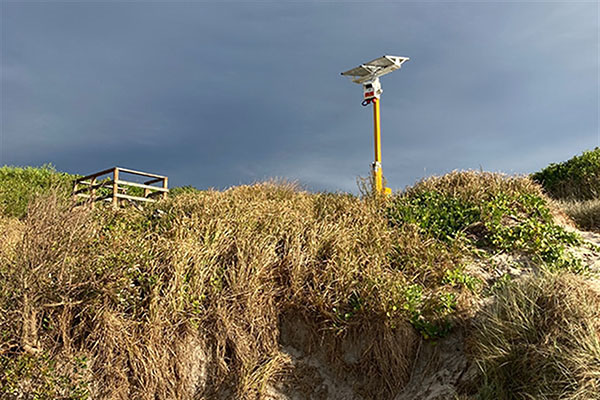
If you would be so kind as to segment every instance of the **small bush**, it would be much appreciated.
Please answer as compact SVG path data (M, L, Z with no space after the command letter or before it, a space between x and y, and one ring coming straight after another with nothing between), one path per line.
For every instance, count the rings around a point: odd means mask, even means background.
M45 193L55 190L62 195L68 195L72 188L72 183L75 176L56 171L51 165L48 164L38 168L32 167L10 167L8 166L0 167L0 213L10 216L21 218L25 216L29 202L36 196Z
M584 151L582 155L576 156L567 161L560 163L554 163L532 175L533 180L541 184L546 192L554 198L568 200L588 200L600 198L600 147L590 151Z
M401 197L389 208L389 218L392 225L415 224L419 226L424 233L443 241L452 241L470 225L481 220L481 211L477 205L457 198L433 191L429 191Z
M479 398L492 400L525 399L546 399L587 400L600 399L600 292L598 284L568 273L556 274L545 273L539 276L534 276L507 283L497 290L496 300L480 317L475 324L471 341L474 356L483 373L483 380Z

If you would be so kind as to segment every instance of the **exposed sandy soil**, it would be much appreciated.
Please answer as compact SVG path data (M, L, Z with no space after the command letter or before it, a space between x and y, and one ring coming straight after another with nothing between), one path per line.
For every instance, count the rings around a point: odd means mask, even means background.
M570 231L574 231L580 235L588 245L571 249L571 251L580 257L585 265L589 267L590 271L596 273L600 273L600 234L592 232L584 232L571 228Z

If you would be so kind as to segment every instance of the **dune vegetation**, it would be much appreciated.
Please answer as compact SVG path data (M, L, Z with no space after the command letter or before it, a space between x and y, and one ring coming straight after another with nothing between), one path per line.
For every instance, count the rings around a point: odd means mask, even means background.
M532 175L532 179L542 185L547 194L558 201L560 206L572 220L576 222L580 228L600 232L600 147L590 151L585 151L581 154L561 163L554 163Z
M598 283L574 274L553 274L544 272L537 276L531 276L496 289L496 301L488 308L484 308L483 315L477 322L473 330L474 356L486 375L480 390L480 398L497 399L528 398L535 399L600 399L600 288Z
M0 171L0 398L14 399L266 399L291 390L314 394L315 381L305 378L312 373L295 361L282 327L301 332L303 352L317 355L333 375L342 377L357 397L392 400L408 381L422 341L434 342L460 328L468 330L469 357L481 370L474 384L457 395L486 399L598 399L600 391L598 287L588 282L590 270L570 249L584 244L579 236L556 224L561 211L530 178L469 171L428 178L389 198L333 193L310 193L288 182L267 182L220 191L200 191L189 187L172 191L170 198L143 208L75 207L69 197L71 177L49 169L2 167ZM489 278L497 268L492 258L500 254L519 255L536 267L525 279ZM472 270L477 263L488 275ZM350 358L347 349L358 348Z

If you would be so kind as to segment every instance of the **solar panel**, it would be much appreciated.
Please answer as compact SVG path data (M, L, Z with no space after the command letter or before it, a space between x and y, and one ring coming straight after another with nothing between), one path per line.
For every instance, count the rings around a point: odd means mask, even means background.
M374 79L391 72L400 68L403 63L409 60L409 57L394 56L386 55L384 56L370 61L347 71L340 73L343 75L352 77L352 81L360 84Z

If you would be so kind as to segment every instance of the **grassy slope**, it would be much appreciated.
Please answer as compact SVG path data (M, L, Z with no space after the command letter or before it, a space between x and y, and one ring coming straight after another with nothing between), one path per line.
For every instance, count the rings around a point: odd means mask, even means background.
M31 204L27 212L6 210L0 222L0 335L0 387L4 398L20 391L43 398L87 398L191 398L194 390L208 397L232 392L243 398L259 398L269 382L287 377L293 367L278 346L279 317L287 312L310 321L338 370L354 378L356 389L369 397L389 398L407 381L419 336L430 339L446 334L484 288L463 269L472 258L501 251L524 253L553 270L578 270L578 263L566 254L563 248L578 241L553 223L548 203L538 187L527 179L471 172L431 178L386 201L336 194L309 194L291 186L267 183L233 188L224 192L186 191L145 210L71 209L62 189L52 190ZM360 336L367 349L352 367L336 358L336 351L344 337ZM584 391L597 376L566 369L572 387L563 388L566 394ZM502 384L487 383L481 396L503 399ZM484 362L490 355L480 350L481 363L492 371L513 369L510 360L499 365ZM594 355L595 344L567 343L564 347ZM202 387L193 387L204 373L209 371ZM0 200L13 205L5 189ZM30 197L26 184L18 198ZM484 375L500 382L500 372ZM548 398L554 398L555 388L548 388Z

